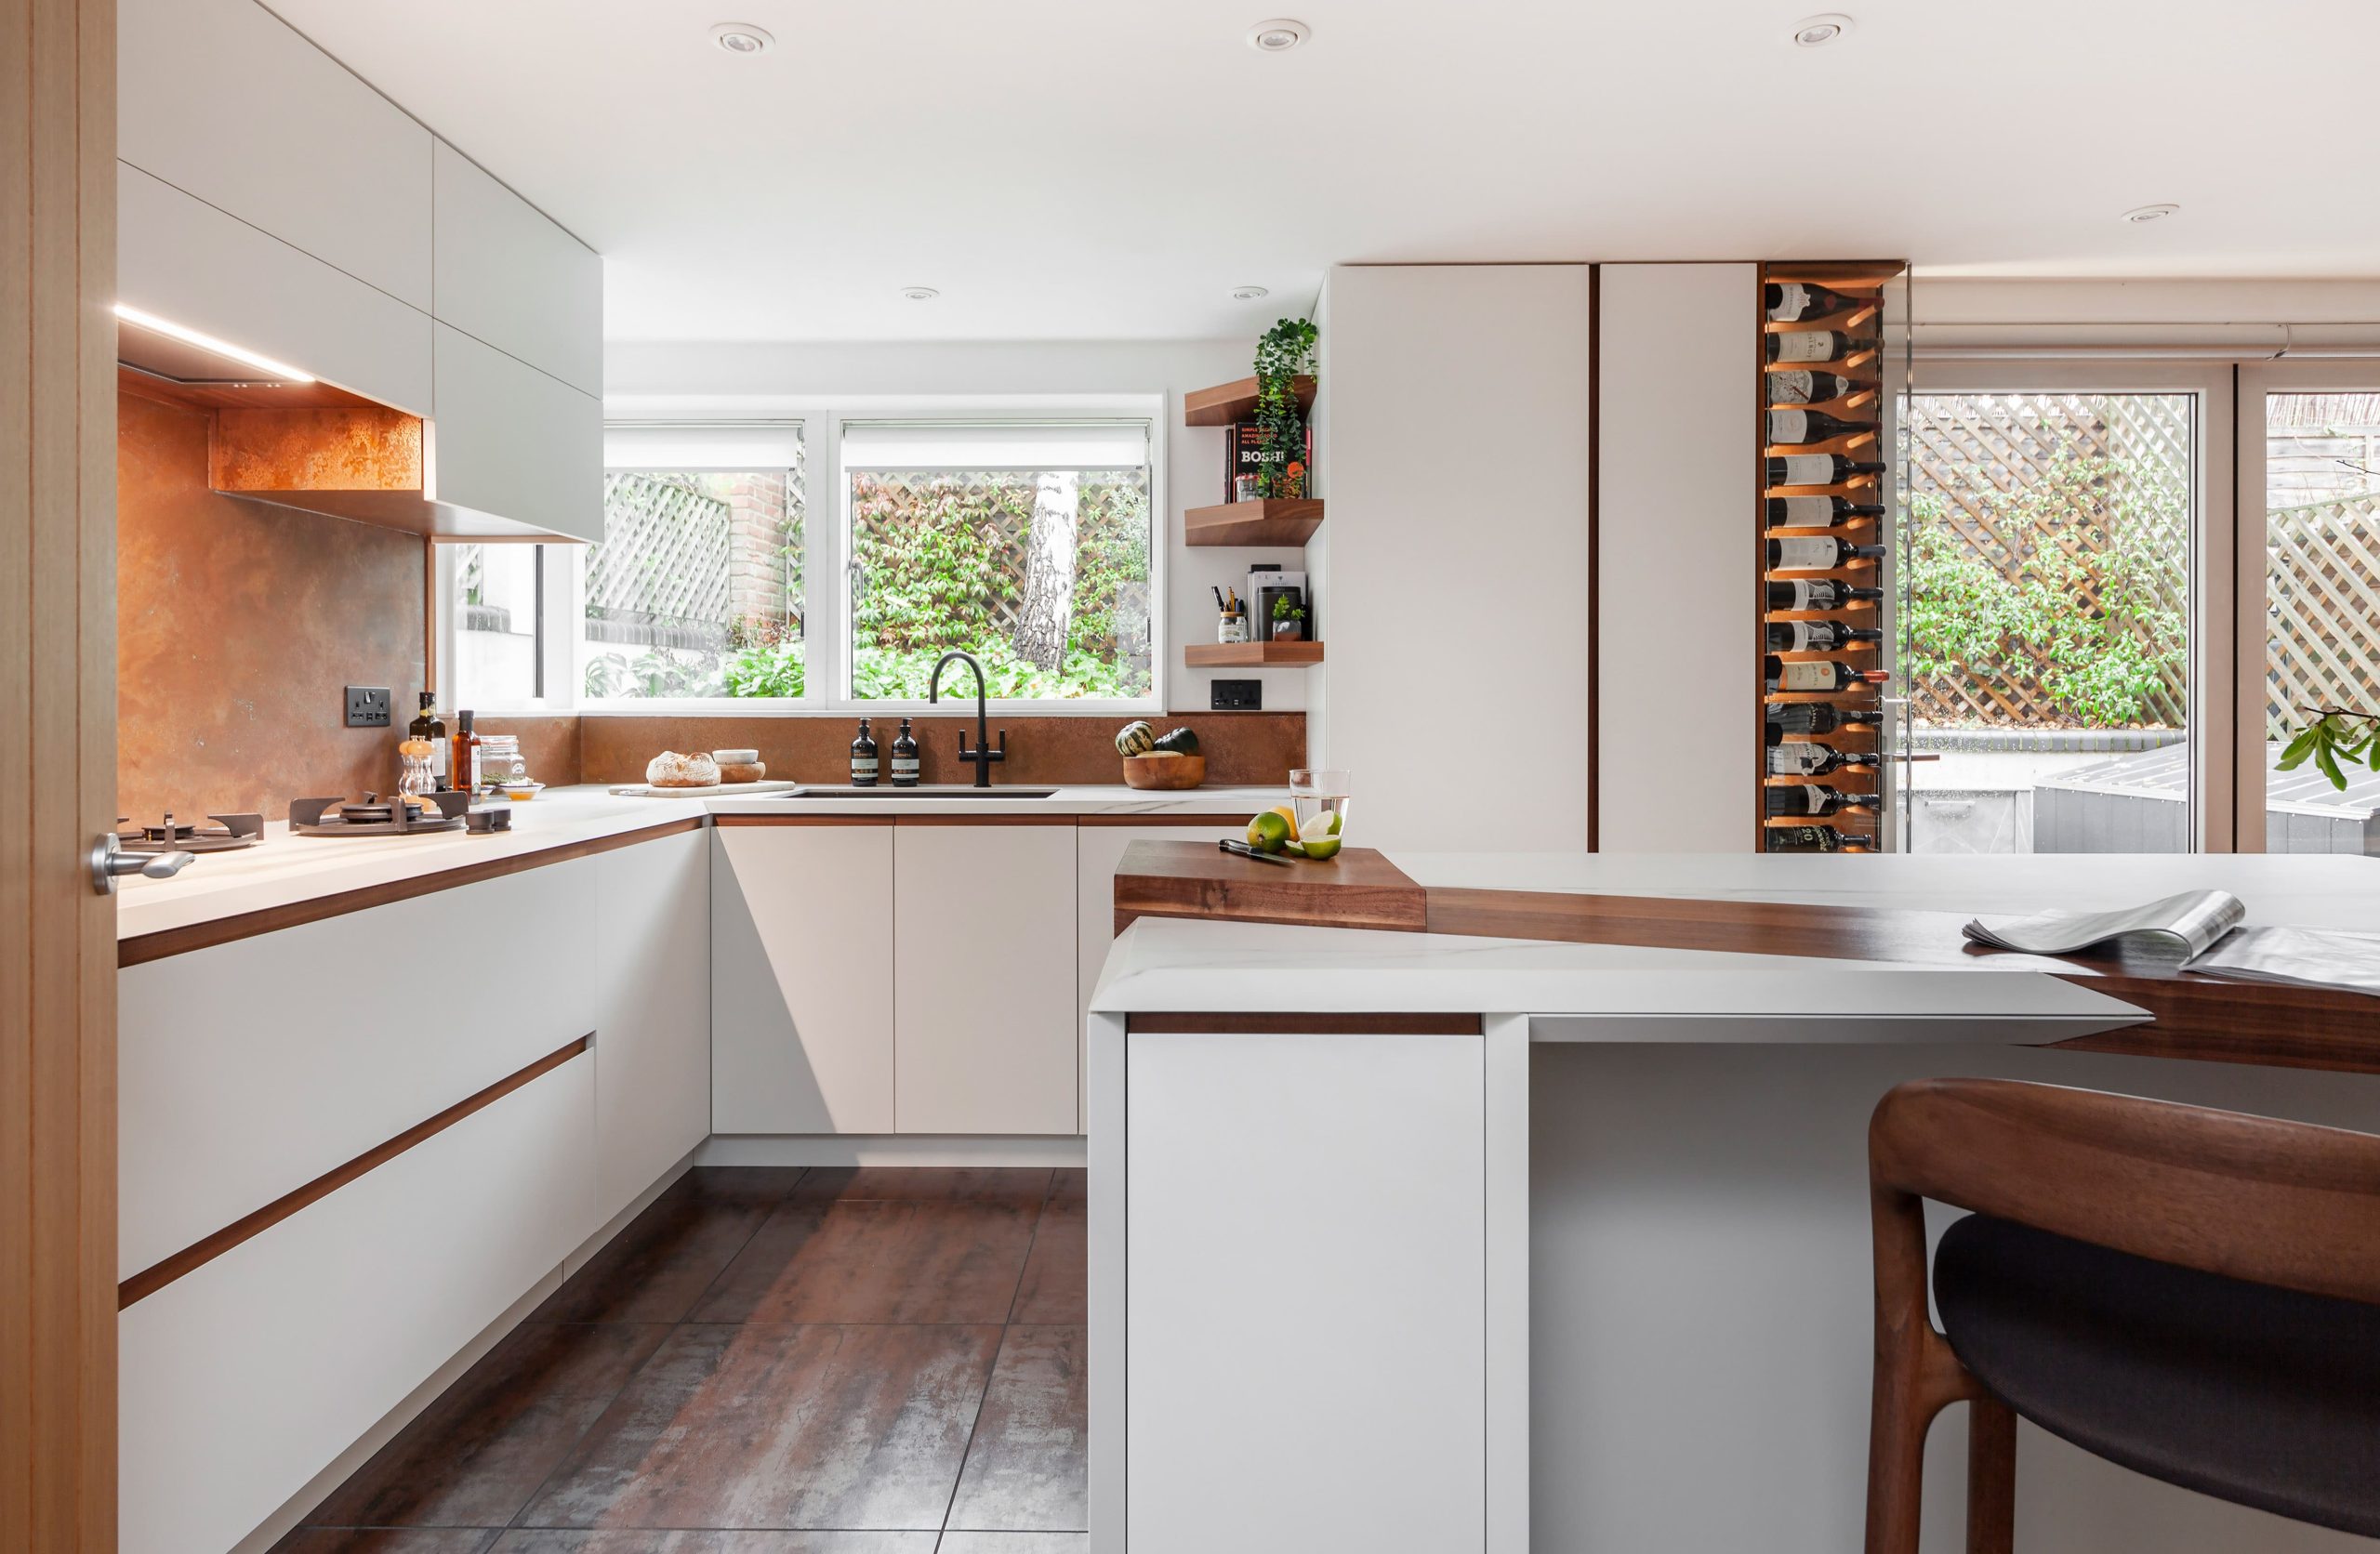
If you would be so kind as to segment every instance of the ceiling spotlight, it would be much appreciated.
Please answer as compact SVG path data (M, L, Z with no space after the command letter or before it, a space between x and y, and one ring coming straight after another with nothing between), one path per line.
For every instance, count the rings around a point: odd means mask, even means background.
M910 302L927 302L936 298L941 295L936 288L919 285L901 287L900 296Z
M1309 38L1311 30L1303 22L1289 19L1275 19L1259 22L1248 32L1247 40L1250 46L1261 52L1277 54L1294 49Z
M2177 214L2180 208L2178 204L2168 203L2162 203L2145 205L2126 211L2122 217L2126 224L2139 225L2158 221Z
M1805 18L1794 25L1792 40L1796 46L1810 48L1820 47L1835 43L1849 32L1854 23L1851 17L1840 13L1823 13Z
M740 56L752 56L764 52L773 46L774 40L770 33L752 24L740 22L722 22L710 28L709 34L714 43L724 51Z
M1249 284L1234 287L1230 294L1233 299L1239 301L1251 301L1263 298L1269 295L1269 289L1261 285Z

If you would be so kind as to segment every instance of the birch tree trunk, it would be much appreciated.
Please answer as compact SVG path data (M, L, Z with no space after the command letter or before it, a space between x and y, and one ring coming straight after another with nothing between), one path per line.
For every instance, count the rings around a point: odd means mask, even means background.
M1046 671L1058 671L1064 660L1075 589L1078 502L1077 472L1044 471L1038 475L1029 535L1025 600L1016 629L1015 643L1018 655Z

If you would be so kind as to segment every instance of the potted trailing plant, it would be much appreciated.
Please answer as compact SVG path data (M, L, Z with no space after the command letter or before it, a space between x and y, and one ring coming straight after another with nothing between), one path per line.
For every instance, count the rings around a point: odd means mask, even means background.
M2281 771L2293 770L2309 760L2342 792L2347 785L2342 763L2360 763L2380 773L2380 712L2350 708L2301 706L2297 710L2315 717L2285 747L2276 768Z
M1305 612L1286 595L1275 598L1272 613L1272 640L1297 640L1302 639Z
M1255 418L1266 456L1260 466L1259 495L1269 498L1297 498L1306 495L1307 478L1305 426L1296 393L1296 378L1312 371L1318 329L1309 319L1281 319L1259 339L1254 364L1258 386Z

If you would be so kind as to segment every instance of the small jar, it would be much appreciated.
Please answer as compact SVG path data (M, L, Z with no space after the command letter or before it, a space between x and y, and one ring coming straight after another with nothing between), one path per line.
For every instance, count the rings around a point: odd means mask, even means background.
M1260 476L1253 474L1241 474L1235 477L1233 500L1236 502L1250 502L1259 500L1262 494L1262 481Z
M1218 642L1223 644L1246 643L1249 639L1248 619L1245 613L1225 613L1219 616Z

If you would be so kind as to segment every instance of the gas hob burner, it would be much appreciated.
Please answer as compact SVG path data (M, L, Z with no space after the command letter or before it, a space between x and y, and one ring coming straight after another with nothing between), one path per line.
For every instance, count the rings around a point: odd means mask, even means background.
M402 797L385 800L377 793L367 793L361 801L334 797L292 800L289 816L292 835L321 836L422 835L490 827L471 823L478 818L470 810L470 794L453 791L442 791L423 797L426 808L416 809Z
M128 825L126 817L119 817L116 837L120 851L155 855L176 850L195 854L253 847L263 840L263 817L259 814L218 814L206 817L216 824L204 826L178 822L169 810L156 825Z

